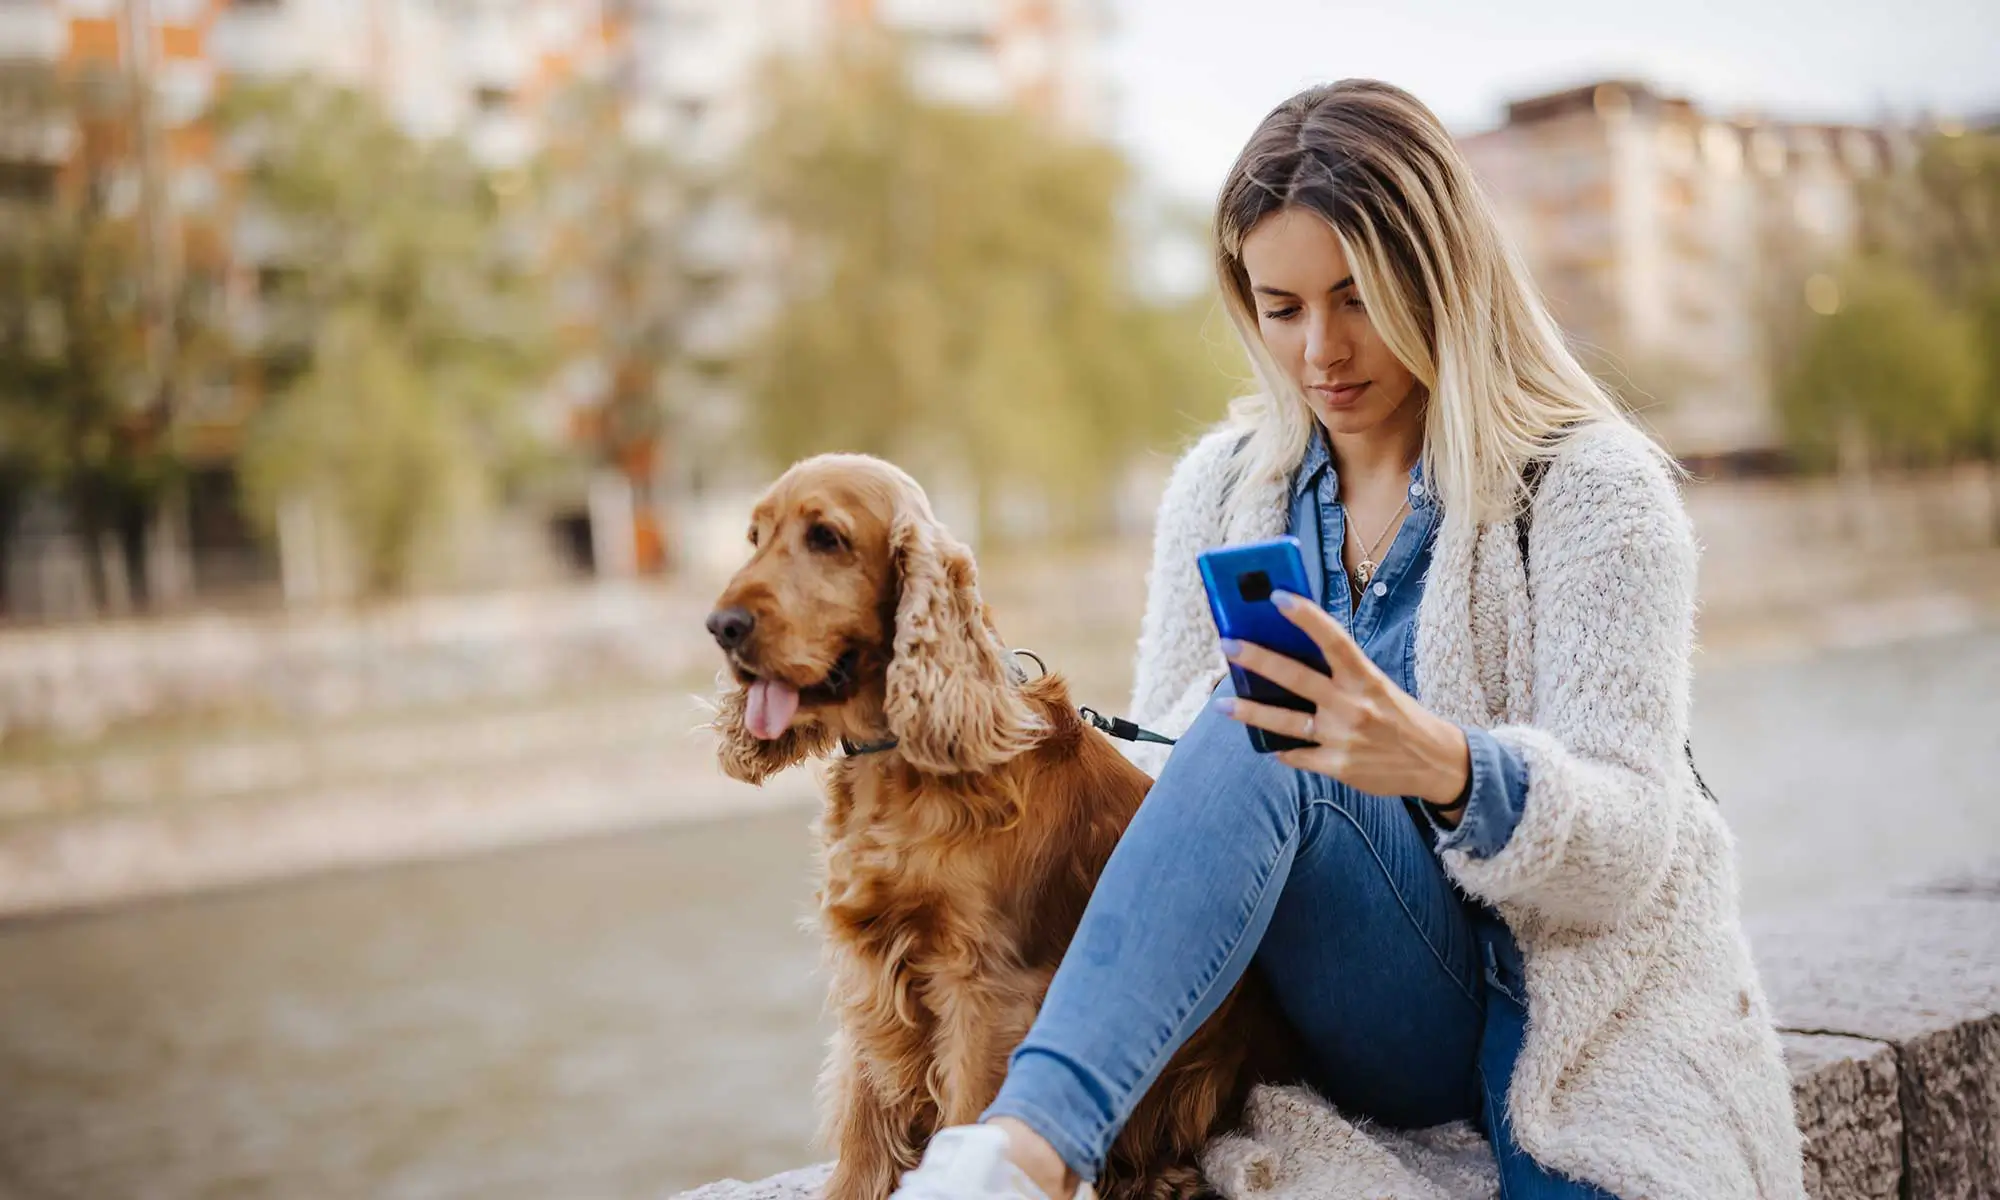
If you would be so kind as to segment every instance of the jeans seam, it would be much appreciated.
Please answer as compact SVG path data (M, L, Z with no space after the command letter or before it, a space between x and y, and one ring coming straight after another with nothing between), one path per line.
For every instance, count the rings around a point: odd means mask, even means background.
M1487 987L1524 1010L1528 1007L1526 997L1517 993L1502 980L1499 972L1497 968L1487 970L1484 975L1484 981Z
M1207 975L1185 999L1180 1011L1164 1036L1148 1050L1147 1059L1151 1063L1170 1045L1177 1048L1196 1032L1192 1029L1177 1043L1173 1034L1182 1027L1214 985L1221 972L1221 968L1234 958L1241 947L1249 924L1247 919L1208 971ZM1276 854L1263 864L1249 911L1253 914L1262 903L1276 865L1289 847L1295 851L1301 832L1295 828L1291 837L1280 843ZM1134 1089L1113 1114L1113 1124L1121 1130L1151 1088ZM1152 1075L1154 1085L1166 1064L1161 1062L1156 1069L1150 1069L1141 1075Z
M1468 1002L1478 1009L1479 1003L1473 987L1459 978L1446 961L1444 955L1415 915L1373 840L1350 811L1329 799L1315 797L1309 804L1323 806L1340 815L1353 828L1376 862L1388 887L1412 927L1440 967Z

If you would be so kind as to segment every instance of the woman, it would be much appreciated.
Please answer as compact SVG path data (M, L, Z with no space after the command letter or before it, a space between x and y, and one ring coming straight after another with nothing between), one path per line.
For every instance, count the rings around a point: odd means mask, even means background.
M1490 1136L1506 1197L1795 1197L1804 1195L1788 1077L1739 924L1730 835L1685 758L1697 551L1670 462L1570 356L1445 130L1421 103L1387 84L1352 80L1298 95L1266 117L1223 185L1215 221L1221 292L1265 388L1182 459L1163 498L1131 715L1180 739L1114 856L984 1125L941 1131L898 1195L1070 1197L1095 1174L1123 1119L1176 1047L1256 961L1311 1049L1310 1082L1345 1114L1410 1128L1469 1118ZM1300 537L1324 593L1283 607L1323 648L1334 673L1320 678L1256 646L1218 646L1194 560L1201 549L1286 533ZM1311 715L1234 700L1224 657L1314 700ZM1245 724L1318 743L1274 757L1252 752Z

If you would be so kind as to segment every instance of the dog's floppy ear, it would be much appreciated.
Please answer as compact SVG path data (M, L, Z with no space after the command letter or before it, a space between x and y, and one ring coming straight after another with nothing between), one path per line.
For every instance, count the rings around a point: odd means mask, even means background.
M948 535L928 513L906 509L898 513L890 531L899 588L892 657L886 672L886 720L904 758L919 769L940 774L980 772L1003 763L1031 746L1042 725L1010 678L1006 654L987 624L971 552Z
M775 740L760 740L751 734L744 720L747 691L724 671L717 677L717 697L712 703L712 716L706 727L716 735L718 763L726 775L745 783L760 784L771 775L811 757L823 755L831 747L831 736L817 721L796 723Z

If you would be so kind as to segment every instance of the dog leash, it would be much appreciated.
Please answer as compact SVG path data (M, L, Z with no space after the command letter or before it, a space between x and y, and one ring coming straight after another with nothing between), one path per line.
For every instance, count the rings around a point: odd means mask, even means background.
M1177 744L1175 739L1144 728L1122 717L1108 717L1088 706L1079 706L1078 713L1087 724L1111 737L1126 741L1150 743L1171 746ZM1041 658L1033 652L1025 649L1015 649L1011 654L1032 659L1044 676L1048 669Z
M1141 727L1129 720L1119 717L1108 717L1087 706L1081 706L1078 711L1086 723L1112 737L1127 741L1150 743L1172 746L1178 743L1175 739Z
M1125 718L1107 716L1088 706L1079 706L1078 713L1087 724L1111 737L1122 740L1172 746L1178 743L1175 739L1144 728ZM899 744L895 737L867 743L855 743L843 738L840 743L843 754L848 757L857 757L893 749ZM1035 662L1042 675L1048 674L1045 662L1031 650L1017 649L1009 652L1014 656L1025 657ZM1026 681L1026 673L1010 661L1010 673L1017 683Z

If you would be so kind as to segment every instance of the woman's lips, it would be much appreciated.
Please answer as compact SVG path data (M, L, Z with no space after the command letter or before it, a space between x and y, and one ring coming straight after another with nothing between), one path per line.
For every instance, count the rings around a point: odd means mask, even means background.
M1367 388L1369 382L1363 381L1358 383L1344 384L1319 384L1311 385L1311 390L1320 395L1331 407L1342 408L1351 406Z

